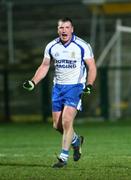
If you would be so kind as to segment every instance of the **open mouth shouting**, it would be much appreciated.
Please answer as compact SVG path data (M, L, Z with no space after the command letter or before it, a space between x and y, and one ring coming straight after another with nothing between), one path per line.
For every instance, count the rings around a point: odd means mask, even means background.
M69 36L65 33L62 33L61 36L62 41L68 42L67 41L69 40Z

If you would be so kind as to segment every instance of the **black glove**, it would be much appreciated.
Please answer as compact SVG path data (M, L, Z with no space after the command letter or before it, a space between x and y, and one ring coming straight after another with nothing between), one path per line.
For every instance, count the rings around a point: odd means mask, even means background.
M34 81L28 80L26 80L23 84L23 88L29 91L31 91L35 88L35 84Z
M86 85L86 86L83 92L86 94L91 94L93 87L91 84L90 84Z

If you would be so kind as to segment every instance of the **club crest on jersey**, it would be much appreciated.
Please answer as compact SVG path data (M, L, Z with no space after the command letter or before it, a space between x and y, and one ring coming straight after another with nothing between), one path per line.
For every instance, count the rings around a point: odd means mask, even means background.
M59 56L59 53L57 51L54 56L57 57Z
M71 58L75 58L75 52L73 50L71 53Z

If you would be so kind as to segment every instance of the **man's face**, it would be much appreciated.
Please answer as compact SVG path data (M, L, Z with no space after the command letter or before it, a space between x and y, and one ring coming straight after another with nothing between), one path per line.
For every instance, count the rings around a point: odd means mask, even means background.
M58 34L62 42L65 43L69 42L71 40L73 31L73 27L70 21L65 22L59 21L58 24Z

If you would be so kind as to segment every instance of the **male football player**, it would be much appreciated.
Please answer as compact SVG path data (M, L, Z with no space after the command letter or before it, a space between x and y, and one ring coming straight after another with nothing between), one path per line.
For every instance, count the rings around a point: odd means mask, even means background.
M53 168L61 168L67 165L69 154L69 150L71 145L73 149L73 157L74 161L78 161L81 156L81 147L84 141L84 137L79 135L74 131L73 124L78 110L81 110L81 96L83 92L89 94L92 92L93 84L96 78L97 71L93 53L90 44L78 37L74 33L74 29L72 21L70 18L64 18L58 20L58 24L57 29L59 37L47 44L45 49L44 56L43 60L32 79L24 82L23 87L28 90L32 90L46 75L49 69L51 61L53 61L55 69L54 78L54 83L52 91L52 107L53 127L59 131L62 135L62 143L61 152L59 155L58 160L53 166Z

